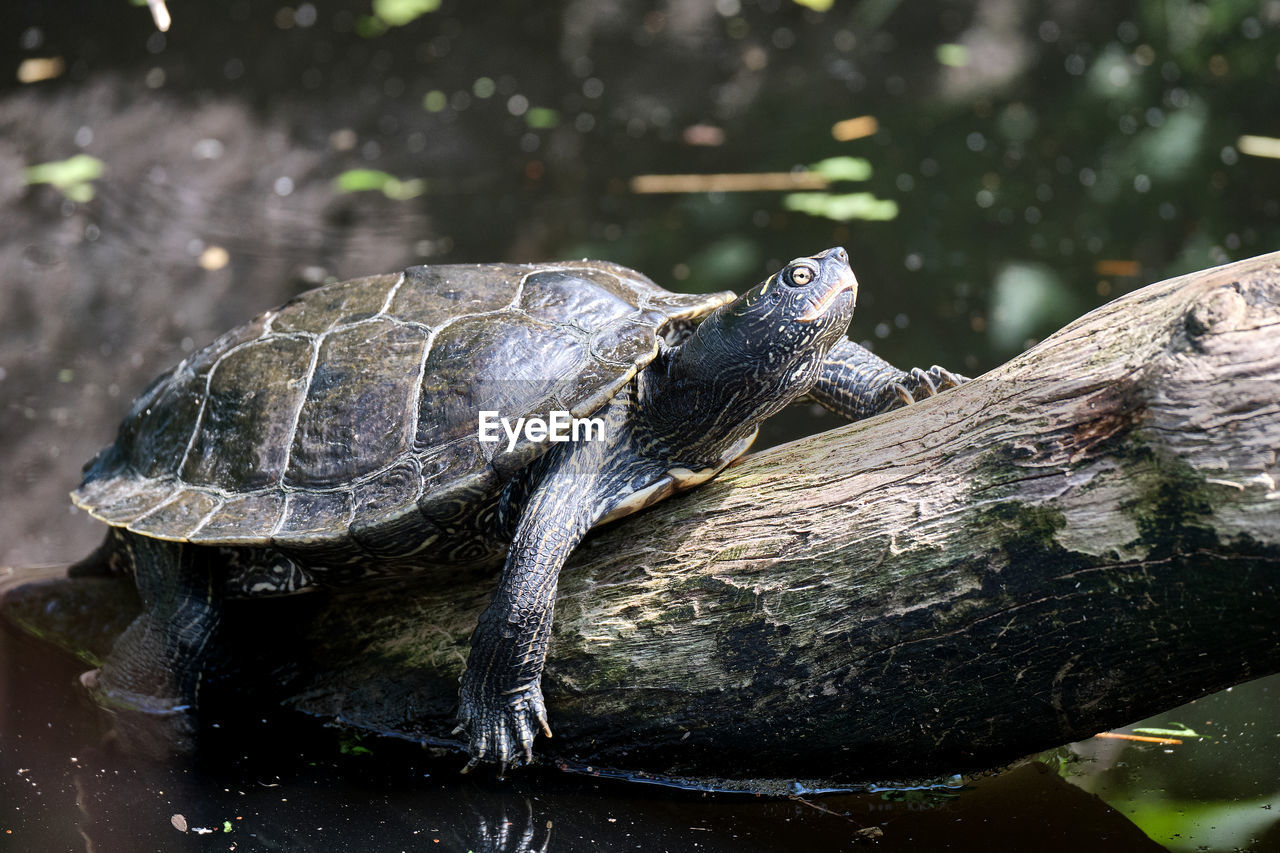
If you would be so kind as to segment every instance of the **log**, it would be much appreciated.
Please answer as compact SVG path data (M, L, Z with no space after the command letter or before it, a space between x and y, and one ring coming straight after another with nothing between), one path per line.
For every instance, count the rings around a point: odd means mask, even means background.
M555 737L538 739L539 756L564 768L756 791L829 788L981 770L1139 719L1233 684L1280 670L1280 492L1275 482L1280 434L1280 258L1280 252L1148 286L1093 311L1013 360L963 386L903 409L750 456L713 482L594 533L572 558L561 578L552 646L543 684ZM448 735L470 632L493 586L492 576L435 587L424 581L315 597L297 620L286 706L342 723L437 745L461 746ZM257 642L269 601L247 602L228 631Z

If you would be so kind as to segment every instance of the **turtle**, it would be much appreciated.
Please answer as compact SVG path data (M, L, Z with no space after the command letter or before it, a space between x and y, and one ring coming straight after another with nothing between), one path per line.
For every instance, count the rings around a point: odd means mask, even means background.
M493 762L501 771L533 761L535 736L551 731L541 687L560 569L589 530L712 478L749 449L761 422L796 400L809 399L853 421L919 400L966 380L943 368L899 370L846 337L859 286L844 248L836 247L790 262L742 295L670 293L639 272L604 261L431 265L320 286L228 332L154 380L132 404L113 442L88 463L72 501L109 526L103 543L70 573L131 573L144 607L101 665L81 678L95 701L116 716L117 730L144 727L173 751L196 748L199 689L226 598L284 594L416 573L445 580L449 571L500 571L492 599L477 621L458 695L457 730L473 765Z

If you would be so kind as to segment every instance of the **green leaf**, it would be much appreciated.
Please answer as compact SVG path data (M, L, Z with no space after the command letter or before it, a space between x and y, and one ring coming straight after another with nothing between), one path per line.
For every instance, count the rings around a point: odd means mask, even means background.
M394 176L382 171L369 169L352 169L339 174L334 180L335 188L342 193L370 190L381 190L387 181L394 180Z
M816 172L831 181L847 180L854 181L860 181L867 180L872 175L872 167L868 159L846 156L839 156L825 159L811 166L811 171Z
M967 67L970 62L970 53L968 47L958 44L951 43L938 45L936 49L936 58L940 64L950 67Z
M410 179L402 180L384 171L369 169L353 169L344 172L335 177L333 184L336 192L341 194L373 190L380 191L389 198L396 200L408 200L424 194L427 187L426 181L421 179Z
M340 755L373 755L372 750L362 745L359 741L363 740L363 735L357 734L351 734L340 739L339 746Z
M824 12L830 10L834 4L834 0L794 0L795 3L818 12Z
M422 15L438 10L442 0L373 0L372 6L374 15L388 26L404 26Z
M534 107L527 110L525 114L525 119L528 126L532 128L541 129L548 129L557 126L559 122L559 114L557 110L545 107Z
M1168 723L1168 727L1149 727L1133 728L1134 733L1159 737L1202 739L1212 738L1212 736L1200 734L1184 724L1176 722Z
M84 154L79 154L65 160L34 165L23 169L22 176L26 185L45 184L52 186L72 201L87 202L94 197L95 191L90 182L100 177L104 171L104 163L97 158Z
M68 187L97 179L104 173L104 163L91 155L79 154L66 160L49 162L28 167L23 170L24 181L28 184L45 183L62 190Z
M786 209L839 221L861 220L868 221L890 221L898 216L898 204L891 200L882 200L869 193L835 194L820 192L799 192L786 195L783 202Z

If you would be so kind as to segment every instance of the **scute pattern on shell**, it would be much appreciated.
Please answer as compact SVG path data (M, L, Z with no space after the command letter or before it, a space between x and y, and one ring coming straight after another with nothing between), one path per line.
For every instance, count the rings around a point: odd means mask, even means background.
M544 451L546 444L480 443L477 432L479 410L496 410L513 419L567 409L580 418L599 408L657 353L658 339L675 326L692 323L732 298L732 294L687 295L667 292L639 273L611 263L584 261L539 265L459 265L412 267L403 273L340 282L310 291L224 335L150 384L126 416L116 441L91 462L72 500L104 522L157 538L230 546L327 547L391 557L404 556L439 535L457 535L449 521L500 489L503 481Z

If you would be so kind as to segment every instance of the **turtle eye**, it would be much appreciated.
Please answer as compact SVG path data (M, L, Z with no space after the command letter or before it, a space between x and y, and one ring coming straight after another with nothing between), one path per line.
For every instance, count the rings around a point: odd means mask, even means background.
M790 269L786 279L792 286L801 287L805 286L814 280L815 276L814 270L806 265L798 265Z

